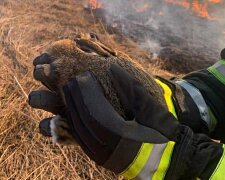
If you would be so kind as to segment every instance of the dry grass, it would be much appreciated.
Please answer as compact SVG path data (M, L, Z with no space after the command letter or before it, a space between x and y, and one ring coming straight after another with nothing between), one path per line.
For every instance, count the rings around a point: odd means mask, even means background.
M31 109L27 103L27 95L30 91L42 87L39 83L33 80L32 75L32 59L37 55L52 42L60 38L68 36L81 31L88 32L93 31L100 34L102 39L107 43L121 51L125 51L135 57L141 57L146 60L147 54L143 50L137 51L136 45L128 40L124 40L122 44L118 45L119 38L114 35L109 35L105 30L103 25L96 21L94 17L83 10L83 1L79 0L72 1L68 0L37 0L33 1L27 0L1 0L0 3L0 97L0 179L99 179L114 179L118 178L111 173L103 169L98 167L84 155L78 147L61 147L57 145L53 145L50 140L42 137L38 132L38 122L49 114L37 110ZM154 70L154 73L165 75L172 75L163 71ZM154 69L149 65L147 65L145 60L141 61L150 70Z

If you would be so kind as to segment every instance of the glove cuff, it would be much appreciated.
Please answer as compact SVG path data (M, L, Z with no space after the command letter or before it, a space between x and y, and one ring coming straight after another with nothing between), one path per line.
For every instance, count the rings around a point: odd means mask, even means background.
M193 132L188 127L180 125L180 136L178 137L176 145L174 149L171 161L171 164L167 172L165 179L179 179L187 170L191 160L189 159L190 155L194 150L191 144L193 144Z
M167 172L165 179L193 179L197 177L204 179L209 179L213 173L217 166L223 154L223 149L221 144L213 142L209 137L203 134L194 134L192 130L189 127L181 125L180 128L180 137L179 137L173 152L173 155L171 160L171 164Z

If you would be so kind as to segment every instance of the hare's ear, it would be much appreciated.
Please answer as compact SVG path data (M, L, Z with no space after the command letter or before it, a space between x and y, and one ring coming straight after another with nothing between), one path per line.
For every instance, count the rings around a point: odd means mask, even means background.
M80 35L80 37L75 38L74 41L75 41L77 46L83 51L90 54L95 55L103 56L104 57L115 56L118 54L114 50L106 46L102 43L99 40L98 36L96 34L92 33L91 33L87 35Z
M99 41L95 42L103 49L109 53L114 56L117 56L117 52L113 49L108 47Z
M101 42L100 39L96 33L92 32L90 34L91 41L92 40L99 46L104 50L111 54L111 55L116 56L117 56L117 52L113 49L108 47Z
M50 122L50 127L51 135L53 143L57 143L65 145L77 145L77 143L71 132L70 126L68 124L67 120L58 115L54 117L53 117Z
M81 50L85 52L93 55L97 55L105 57L109 57L110 55L110 53L103 49L98 43L98 42L93 41L88 39L78 38L75 39L76 44Z

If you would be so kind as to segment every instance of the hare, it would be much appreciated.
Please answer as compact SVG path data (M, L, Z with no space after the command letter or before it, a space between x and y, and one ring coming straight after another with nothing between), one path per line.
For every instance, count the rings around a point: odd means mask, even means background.
M60 40L54 43L42 54L34 60L35 69L34 74L35 79L40 80L45 79L45 84L49 89L58 93L62 90L63 85L69 80L77 75L86 71L91 71L96 77L100 83L104 91L106 97L118 113L125 118L125 114L110 79L109 69L112 64L117 64L136 77L151 95L161 104L166 107L166 105L163 94L163 89L157 84L152 75L143 68L140 64L133 60L128 56L120 54L101 43L96 35L90 34L82 34L75 37L73 40L69 39ZM46 124L50 124L51 134L53 137L54 142L59 142L65 144L74 144L75 142L70 132L71 131L65 119L58 116L43 123L42 129Z

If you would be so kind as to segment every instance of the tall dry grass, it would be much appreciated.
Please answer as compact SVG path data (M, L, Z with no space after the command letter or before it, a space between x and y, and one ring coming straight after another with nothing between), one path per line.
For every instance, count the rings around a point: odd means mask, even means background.
M53 145L50 140L42 137L38 132L38 122L49 114L36 110L31 109L27 104L27 95L30 91L42 87L39 83L34 81L32 77L32 59L42 51L47 46L52 42L62 37L82 30L83 27L87 26L84 15L82 17L82 3L75 1L47 1L41 0L37 1L23 0L8 0L0 2L0 92L0 179L116 179L112 174L98 167L83 154L79 147L61 147L57 145Z

